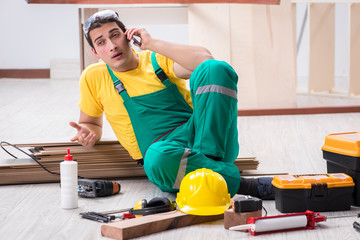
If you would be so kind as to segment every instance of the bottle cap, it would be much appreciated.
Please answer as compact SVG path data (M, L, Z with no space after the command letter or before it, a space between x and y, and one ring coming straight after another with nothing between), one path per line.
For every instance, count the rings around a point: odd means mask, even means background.
M64 160L67 161L72 161L73 160L73 156L71 155L70 154L70 150L68 147L67 151L67 155L65 155Z

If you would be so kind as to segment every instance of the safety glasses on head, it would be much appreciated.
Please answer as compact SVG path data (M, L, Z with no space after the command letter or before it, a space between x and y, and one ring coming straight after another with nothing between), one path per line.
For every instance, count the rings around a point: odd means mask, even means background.
M96 21L103 19L112 19L121 21L120 20L118 15L115 11L111 10L102 10L104 11L100 11L90 16L83 25L83 30L86 38L88 38L89 31L92 24Z

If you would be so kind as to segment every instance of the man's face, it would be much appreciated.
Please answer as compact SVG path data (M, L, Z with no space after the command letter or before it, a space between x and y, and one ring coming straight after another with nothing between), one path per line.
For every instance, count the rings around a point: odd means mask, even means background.
M96 28L90 31L90 36L94 46L95 50L93 48L92 50L95 55L98 59L102 59L106 63L114 70L119 72L131 70L132 66L130 62L132 58L132 51L126 36L124 33L115 22L109 22L98 28Z

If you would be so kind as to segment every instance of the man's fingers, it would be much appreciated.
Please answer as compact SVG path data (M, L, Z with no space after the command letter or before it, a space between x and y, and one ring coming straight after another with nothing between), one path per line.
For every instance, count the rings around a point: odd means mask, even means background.
M89 143L89 138L91 135L91 133L86 136L82 135L84 136L83 141L83 146L88 147Z
M94 145L95 144L96 134L92 133L90 133L86 136L84 133L81 137L81 144L86 147L90 147ZM79 142L80 144L80 141Z
M92 133L93 134L89 134L88 138L89 136L88 146L90 147L94 145L95 143L96 138L96 134Z
M79 132L81 130L81 126L76 123L71 121L69 124L71 127L76 128Z
M81 134L78 139L78 143L82 145L84 145L86 136L86 134Z
M127 29L125 33L127 37L128 40L131 40L133 36L134 32L134 28L129 28L131 29Z
M71 138L70 141L75 142L73 141L78 141L78 136L74 136L76 137Z
M141 28L142 29L136 28L131 28L127 29L125 33L129 41L130 40L135 36L133 35L140 37L141 37L141 32L145 29Z
M74 122L69 122L70 126L77 129L78 133L76 136L70 139L72 141L76 141L81 145L86 147L90 147L94 145L95 143L96 138L96 134L90 132L76 123Z

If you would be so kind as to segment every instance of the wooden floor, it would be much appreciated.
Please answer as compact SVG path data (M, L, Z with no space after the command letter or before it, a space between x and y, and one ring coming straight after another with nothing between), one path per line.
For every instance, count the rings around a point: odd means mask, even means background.
M79 198L79 208L72 210L63 210L60 206L60 192L59 183L0 186L0 239L12 240L17 239L107 239L101 236L100 229L102 224L80 218L79 213L89 211L104 211L132 207L140 199L150 199L157 196L165 196L175 199L175 195L162 192L147 180L148 179L120 179L121 193L111 197L92 199ZM240 117L238 122L240 147L240 153L255 155L260 162L258 173L287 173L291 174L326 173L326 162L322 157L321 147L327 134L338 132L360 131L360 113L339 114ZM30 80L0 79L0 140L12 143L59 142L68 141L76 132L68 125L68 121L77 121L79 113L77 105L78 95L78 80ZM360 232L355 231L352 226L357 217L330 219L318 225L316 229L263 235L254 238L259 239L360 239ZM248 233L223 230L223 220L211 223L171 230L143 237L140 239L254 239ZM360 105L360 98L332 97L325 95L312 95L300 94L297 100L300 107L335 105ZM269 215L280 214L275 208L275 201L263 201ZM348 214L360 212L359 208L352 207L351 211L341 212L326 212L322 215L330 216ZM107 123L104 130L104 139L109 140L116 138ZM11 159L0 148L0 164ZM19 158L26 158L19 153Z

